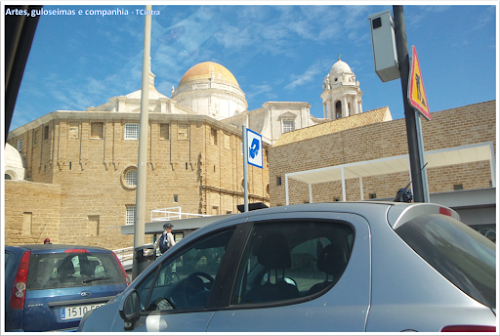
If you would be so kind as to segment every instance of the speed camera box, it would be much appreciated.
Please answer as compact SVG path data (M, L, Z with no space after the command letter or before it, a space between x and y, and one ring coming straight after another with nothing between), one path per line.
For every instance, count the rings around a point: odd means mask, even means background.
M374 61L375 71L379 77L384 82L391 81L400 77L400 73L398 63L394 26L392 16L390 11L386 11L369 16L370 27L372 40L372 45Z

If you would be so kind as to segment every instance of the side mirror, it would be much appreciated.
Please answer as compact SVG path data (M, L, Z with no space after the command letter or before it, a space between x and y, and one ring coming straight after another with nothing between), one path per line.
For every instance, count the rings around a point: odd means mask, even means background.
M133 330L136 322L139 318L141 309L141 305L140 298L136 290L134 290L123 298L120 304L119 313L121 317L124 321L124 329L128 331Z

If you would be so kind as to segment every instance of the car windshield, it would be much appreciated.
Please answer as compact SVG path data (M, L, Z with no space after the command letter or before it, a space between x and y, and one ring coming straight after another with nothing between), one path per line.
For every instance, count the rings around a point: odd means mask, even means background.
M466 225L450 217L441 215L424 215L411 220L395 230L398 235L414 250L433 267L455 285L471 297L490 308L496 309L496 244Z
M43 253L37 254L31 254L28 276L27 290L32 290L75 287L99 285L124 284L125 280L117 262L113 255L109 253Z

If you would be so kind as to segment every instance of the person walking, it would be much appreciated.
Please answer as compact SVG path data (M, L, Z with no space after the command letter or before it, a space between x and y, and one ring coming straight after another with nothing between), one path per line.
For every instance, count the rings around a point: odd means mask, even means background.
M173 225L168 222L163 225L164 231L158 238L155 242L154 245L155 251L159 246L161 254L165 253L165 252L176 244L172 232Z

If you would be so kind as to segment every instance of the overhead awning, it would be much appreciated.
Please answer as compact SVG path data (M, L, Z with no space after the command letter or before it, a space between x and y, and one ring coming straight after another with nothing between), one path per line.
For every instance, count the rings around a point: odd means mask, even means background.
M312 204L312 190L311 185L321 183L338 181L342 181L343 194L344 202L346 197L345 192L345 179L360 178L360 198L363 199L362 184L362 178L372 176L410 171L409 155L404 155L352 163L286 174L285 177L286 199L286 204L289 205L289 200L288 179L293 179L305 183L309 185L309 199ZM492 186L495 187L495 171L494 148L492 142L483 143L423 152L426 164L426 168L430 168L488 160L490 163Z

